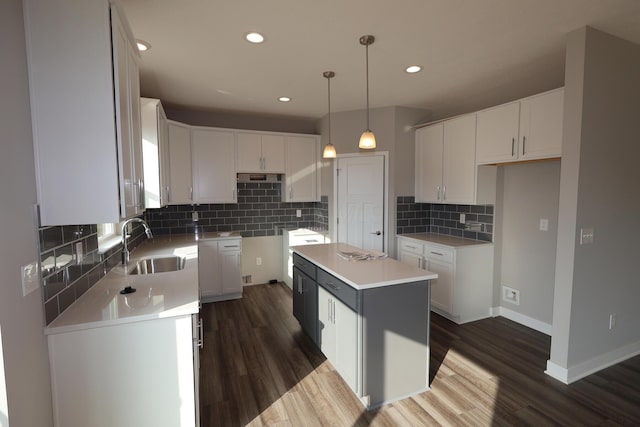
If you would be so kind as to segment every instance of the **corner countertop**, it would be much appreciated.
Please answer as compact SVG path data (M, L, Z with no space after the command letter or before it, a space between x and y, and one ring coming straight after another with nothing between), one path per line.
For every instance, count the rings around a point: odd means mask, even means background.
M399 234L397 237L407 238L417 240L422 242L431 243L452 248L476 247L480 245L492 245L493 243L452 236L442 235L431 233L410 233L408 234Z
M292 247L293 251L346 283L357 290L362 290L426 280L437 279L437 274L406 264L391 258L384 258L358 261L360 260L346 259L338 254L342 252L363 251L356 247L343 243L328 243Z
M44 329L46 335L155 319L199 313L198 259L197 242L192 234L180 236L161 236L145 241L132 251L129 267L120 265L115 267L92 287L49 325ZM158 257L176 255L186 257L184 270L144 275L131 275L127 273L138 259L145 257ZM131 286L138 291L124 296L118 292L126 286ZM199 238L218 238L217 233L207 233Z

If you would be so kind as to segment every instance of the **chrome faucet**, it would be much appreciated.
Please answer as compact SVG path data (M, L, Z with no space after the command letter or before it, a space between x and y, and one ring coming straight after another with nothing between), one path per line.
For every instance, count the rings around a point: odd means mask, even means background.
M144 228L147 238L152 239L153 237L151 230L147 223L141 218L134 217L126 220L122 224L121 232L122 234L122 243L123 247L122 252L122 264L126 266L129 262L130 256L130 252L127 245L127 236L126 229L129 223L138 222L142 224Z

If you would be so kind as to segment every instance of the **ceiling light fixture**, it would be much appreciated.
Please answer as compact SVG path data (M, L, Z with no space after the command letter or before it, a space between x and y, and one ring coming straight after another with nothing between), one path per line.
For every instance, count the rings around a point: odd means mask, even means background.
M136 43L138 50L138 51L143 52L149 50L151 47L151 45L147 42L143 40L139 39L136 39Z
M334 77L335 73L332 71L324 71L323 76L327 79L328 89L328 142L324 148L322 158L336 158L337 154L335 148L331 142L331 98L330 79Z
M290 102L291 100L291 98L289 97L283 96L278 98L278 100L281 102Z
M366 46L366 98L367 128L362 134L359 141L359 148L364 149L376 149L376 143L375 136L370 129L369 122L369 72L368 49L369 45L373 44L375 40L374 36L370 35L365 35L359 38L360 44Z
M422 67L417 65L411 65L413 66L408 66L405 70L406 72L411 74L420 72L422 69Z
M250 42L250 43L259 44L263 42L264 42L264 37L262 34L255 32L251 32L245 35L246 40Z

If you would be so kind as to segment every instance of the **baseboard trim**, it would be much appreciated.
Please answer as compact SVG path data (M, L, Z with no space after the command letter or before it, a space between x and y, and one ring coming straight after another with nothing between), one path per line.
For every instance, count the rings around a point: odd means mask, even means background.
M491 316L494 317L501 316L518 323L538 331L547 335L552 335L552 325L530 317L522 314L501 306L497 307L491 307Z
M636 342L608 352L596 357L567 368L562 367L549 360L547 362L547 369L545 373L554 378L566 384L574 382L594 373L614 365L630 358L640 355L640 342Z

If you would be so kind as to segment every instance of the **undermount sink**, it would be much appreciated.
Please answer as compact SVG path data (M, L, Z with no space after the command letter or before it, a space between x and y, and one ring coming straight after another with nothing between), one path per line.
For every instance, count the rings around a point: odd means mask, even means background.
M129 272L129 274L151 274L181 270L185 267L186 258L178 256L168 256L170 257L152 258L145 258L141 259L135 263L133 268Z

